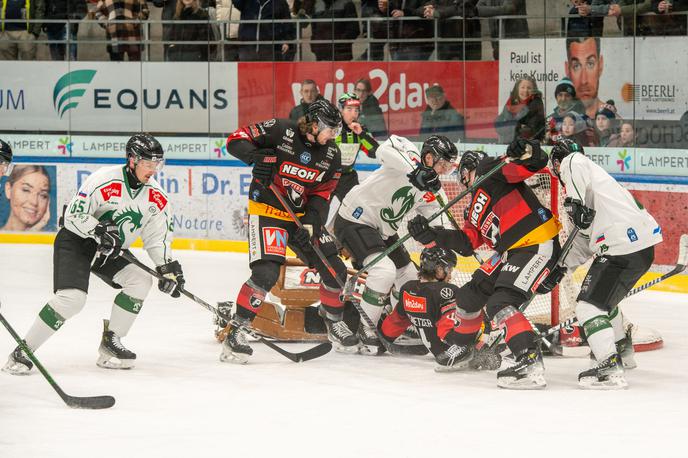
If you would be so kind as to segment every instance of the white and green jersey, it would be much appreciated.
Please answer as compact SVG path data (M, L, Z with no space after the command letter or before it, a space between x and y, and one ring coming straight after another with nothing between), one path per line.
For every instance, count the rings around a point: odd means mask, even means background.
M114 221L119 228L120 238L123 242L123 248L127 248L140 236L149 255L156 265L162 265L172 260L170 246L172 240L173 226L169 199L156 180L152 178L145 184L135 190L130 188L124 166L112 166L99 169L88 177L69 204L66 211L64 224L66 229L83 238L94 238L94 229L99 222L108 219Z
M590 227L579 232L572 248L565 260L565 265L572 269L585 262L594 255L622 255L637 252L662 242L661 229L657 222L630 193L603 169L581 153L567 155L562 161L560 167L560 178L568 197L582 201L586 207L594 209L596 213Z
M406 138L393 135L378 147L377 154L381 166L360 184L356 186L346 195L338 212L341 217L349 221L376 228L384 239L396 234L404 218L409 212L414 211L428 217L441 208L435 195L430 192L421 191L410 183L407 174L414 170L420 161L420 155L416 146ZM434 225L447 225L446 221L435 220ZM439 195L447 202L446 194L441 189Z

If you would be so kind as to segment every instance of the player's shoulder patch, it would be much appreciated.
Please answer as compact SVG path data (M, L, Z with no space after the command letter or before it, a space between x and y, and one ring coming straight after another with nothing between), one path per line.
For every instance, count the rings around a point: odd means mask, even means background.
M454 289L451 286L453 285L447 285L443 287L442 287L439 292L441 298L445 300L449 300L454 298L456 294Z
M148 187L148 201L154 204L158 209L160 211L164 210L168 202L168 198L162 190L158 188L154 187Z

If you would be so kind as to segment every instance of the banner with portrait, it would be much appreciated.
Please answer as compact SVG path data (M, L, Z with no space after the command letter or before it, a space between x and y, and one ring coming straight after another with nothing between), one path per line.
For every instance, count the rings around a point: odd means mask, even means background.
M16 164L9 177L0 177L0 232L56 232L58 216L57 193L57 173L55 165Z

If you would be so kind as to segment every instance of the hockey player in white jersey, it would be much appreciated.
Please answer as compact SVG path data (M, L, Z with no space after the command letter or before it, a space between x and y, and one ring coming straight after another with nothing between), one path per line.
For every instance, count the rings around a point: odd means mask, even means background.
M564 263L564 267L556 267L540 286L547 293L561 280L567 269L573 271L593 256L594 260L583 281L581 291L577 298L576 315L584 330L590 347L597 361L596 366L579 374L579 386L588 389L622 389L627 387L622 360L615 343L626 338L622 323L622 316L617 306L641 276L649 270L654 259L654 246L662 241L661 229L655 220L630 193L620 185L604 170L583 154L583 148L573 140L565 139L554 144L550 157L550 168L560 179L566 191L565 208L571 220L580 230ZM631 342L627 342L626 351L632 352Z
M424 142L420 153L415 145L406 138L393 135L379 146L377 153L381 166L362 183L353 188L344 199L334 223L335 236L354 261L354 266L358 268L369 263L398 239L397 231L405 215L413 211L429 216L440 208L434 193L440 193L446 202L446 196L441 190L439 175L448 173L453 169L458 153L456 147L447 137L434 135ZM400 245L397 249L369 269L361 301L361 307L376 325L380 318L384 307L390 299L390 291L395 284L398 290L405 282L417 279L417 270L404 246ZM369 328L362 319L358 330L361 353L376 354L381 345L375 328Z
M166 280L160 280L158 286L161 291L178 298L184 282L181 266L171 256L172 226L170 205L167 197L153 176L164 164L162 147L155 138L147 134L138 134L131 137L126 146L127 164L101 168L87 178L66 208L63 227L59 230L54 243L54 295L40 311L37 318L24 339L28 347L34 352L70 318L80 311L86 302L91 271L111 286L122 291L115 297L109 321L105 320L97 365L106 368L127 369L133 367L137 355L125 348L120 339L127 335L152 285L151 277L138 267L118 256L121 250L126 249L140 236L146 251ZM11 354L3 370L16 375L29 373L33 365L18 346Z

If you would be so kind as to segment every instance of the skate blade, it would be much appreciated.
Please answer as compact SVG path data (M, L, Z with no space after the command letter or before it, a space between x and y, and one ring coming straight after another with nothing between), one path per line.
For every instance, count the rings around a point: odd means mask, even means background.
M27 376L32 374L31 368L28 368L22 364L17 363L9 364L9 363L2 367L2 371L15 376Z
M433 368L436 373L447 373L463 371L471 369L469 368L470 361L465 361L467 362L458 363L451 366L447 366L437 365Z
M96 363L98 367L107 369L122 370L128 370L133 368L135 364L135 360L119 360L118 358L111 356L107 356L101 355L98 359Z
M600 381L594 377L586 377L579 380L579 388L583 389L594 390L619 390L628 389L628 384L624 377L610 377L604 381Z
M220 361L225 363L240 364L245 364L248 362L249 356L244 354L235 353L231 352L227 352L223 350L219 358Z
M513 377L505 377L496 379L498 387L505 389L520 390L538 390L546 388L546 382L542 374L533 374L520 379L517 379Z
M338 342L329 341L332 343L333 348L337 353L348 354L355 354L359 352L359 345L357 344L346 346Z
M634 358L635 357L628 357L628 356L625 358L622 357L623 368L629 370L637 368L637 363Z
M361 343L360 343L358 347L360 355L372 356L376 356L381 354L381 350L379 346L373 345L368 345Z

